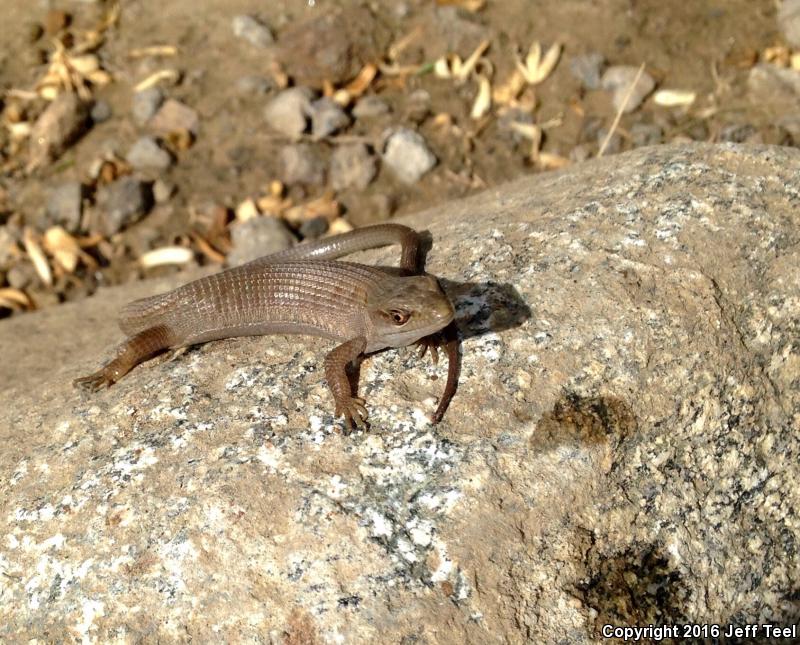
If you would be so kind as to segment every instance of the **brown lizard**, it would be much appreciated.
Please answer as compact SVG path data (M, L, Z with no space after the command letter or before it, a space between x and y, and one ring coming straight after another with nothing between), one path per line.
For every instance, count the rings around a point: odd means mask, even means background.
M456 389L459 365L458 344L453 308L434 276L417 274L421 239L414 230L398 224L382 224L297 246L194 281L169 292L129 303L122 311L119 327L130 337L119 347L116 357L98 371L73 383L92 392L113 384L140 363L168 349L174 349L218 339L250 335L294 333L326 337L341 343L325 358L325 376L334 398L336 415L343 415L347 426L365 428L367 416L364 400L353 395L345 368L367 354L387 348L420 344L420 358L429 348L434 362L438 359L437 342L443 342L449 358L448 377L443 396L431 420L436 424L442 417ZM353 252L394 243L401 244L401 271L333 260Z

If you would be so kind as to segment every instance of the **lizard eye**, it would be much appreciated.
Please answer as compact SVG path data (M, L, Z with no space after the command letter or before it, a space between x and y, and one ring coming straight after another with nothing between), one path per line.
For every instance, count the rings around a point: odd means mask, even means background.
M389 311L389 314L396 325L401 326L405 324L410 318L410 314L404 311L395 309Z

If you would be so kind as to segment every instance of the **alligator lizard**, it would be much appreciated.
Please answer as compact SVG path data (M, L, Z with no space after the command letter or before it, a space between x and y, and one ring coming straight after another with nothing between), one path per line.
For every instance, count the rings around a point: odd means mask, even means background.
M326 337L341 343L324 359L325 376L335 402L335 414L343 416L347 427L366 427L367 414L364 400L353 395L346 368L370 352L418 343L421 357L429 348L433 359L437 361L437 331L442 337L449 361L447 385L431 421L440 421L456 389L458 373L458 342L453 307L434 277L418 272L420 237L414 230L398 224L382 224L297 246L194 281L169 292L129 303L121 310L120 327L128 336L113 359L92 375L74 380L76 386L95 391L113 384L140 363L168 349L174 349L218 339L250 335L296 333ZM401 245L401 265L399 270L333 260L352 252L396 243Z

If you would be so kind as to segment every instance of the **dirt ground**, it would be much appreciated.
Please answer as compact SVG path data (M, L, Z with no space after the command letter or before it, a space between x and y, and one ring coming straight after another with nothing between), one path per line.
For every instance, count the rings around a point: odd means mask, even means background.
M321 199L323 206L289 222L296 232L301 221L321 212L329 224L341 217L356 227L458 198L528 173L542 172L595 157L616 115L609 90L587 88L570 69L573 58L595 52L609 65L644 66L657 88L694 91L694 102L673 107L658 105L650 94L635 111L621 117L606 155L647 143L692 139L704 141L732 140L798 145L800 133L792 128L789 107L747 84L754 66L792 53L768 48L782 45L774 0L725 0L689 2L646 0L519 0L476 2L437 3L430 0L363 2L220 0L129 0L116 5L105 2L29 2L6 0L0 35L0 85L4 126L0 141L0 242L4 229L8 247L0 256L0 317L85 296L97 287L175 270L175 266L143 269L138 262L147 251L174 244L192 250L191 264L219 263L230 248L227 237L242 201L269 196L297 206ZM337 146L362 141L379 157L387 129L403 126L418 131L439 162L416 183L403 183L382 163L370 185L332 190L328 181L270 184L285 177L281 150L293 141L265 124L264 107L286 85L310 85L319 91L344 88L361 67L373 62L381 68L362 93L382 98L390 110L376 117L356 117L336 134L308 143L326 165ZM135 222L108 236L88 217L69 236L83 249L76 266L67 268L43 236L51 225L45 210L52 187L69 180L82 182L85 214L96 211L99 179L91 175L99 160L120 159L144 131L130 116L135 85L163 68L178 74L159 83L166 95L197 111L200 127L191 141L163 141L175 158L170 168L144 174L147 182L159 179L175 191ZM48 102L32 95L60 39L68 49L102 24L102 43L92 49L111 81L88 86L92 101L106 102L112 115L89 125L77 140L41 168L28 169L31 142L14 135L13 124L34 124ZM489 43L477 70L489 78L493 89L510 76L533 42L564 47L556 66L543 82L525 88L507 105L495 103L487 114L475 120L469 116L480 84L474 73L461 84L434 73L436 59L455 52L465 61L483 40ZM327 14L340 15L336 37L357 40L347 52L350 75L314 81L299 79L305 55L297 26ZM261 48L234 34L232 18L245 14L254 17L274 35L276 44ZM532 151L531 137L512 123L541 126L541 146ZM52 285L45 284L35 257L37 244L53 274ZM138 55L135 50L156 45L175 47L167 55ZM647 142L634 134L643 125L658 126ZM329 37L316 25L312 41ZM117 175L131 171L115 160ZM263 79L257 87L240 79Z

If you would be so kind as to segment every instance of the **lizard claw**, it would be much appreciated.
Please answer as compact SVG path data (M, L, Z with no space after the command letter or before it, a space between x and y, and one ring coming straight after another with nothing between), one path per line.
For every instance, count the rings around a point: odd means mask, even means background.
M336 402L335 416L343 416L346 427L350 430L356 428L360 430L366 430L368 414L365 404L365 400L358 397L349 397L345 400Z
M435 338L427 337L416 342L417 348L417 355L419 359L423 358L427 352L430 352L431 358L434 365L438 365L438 345Z
M80 389L90 392L96 392L102 389L110 387L115 381L115 380L104 368L94 373L85 377L80 378L73 380L73 386Z

